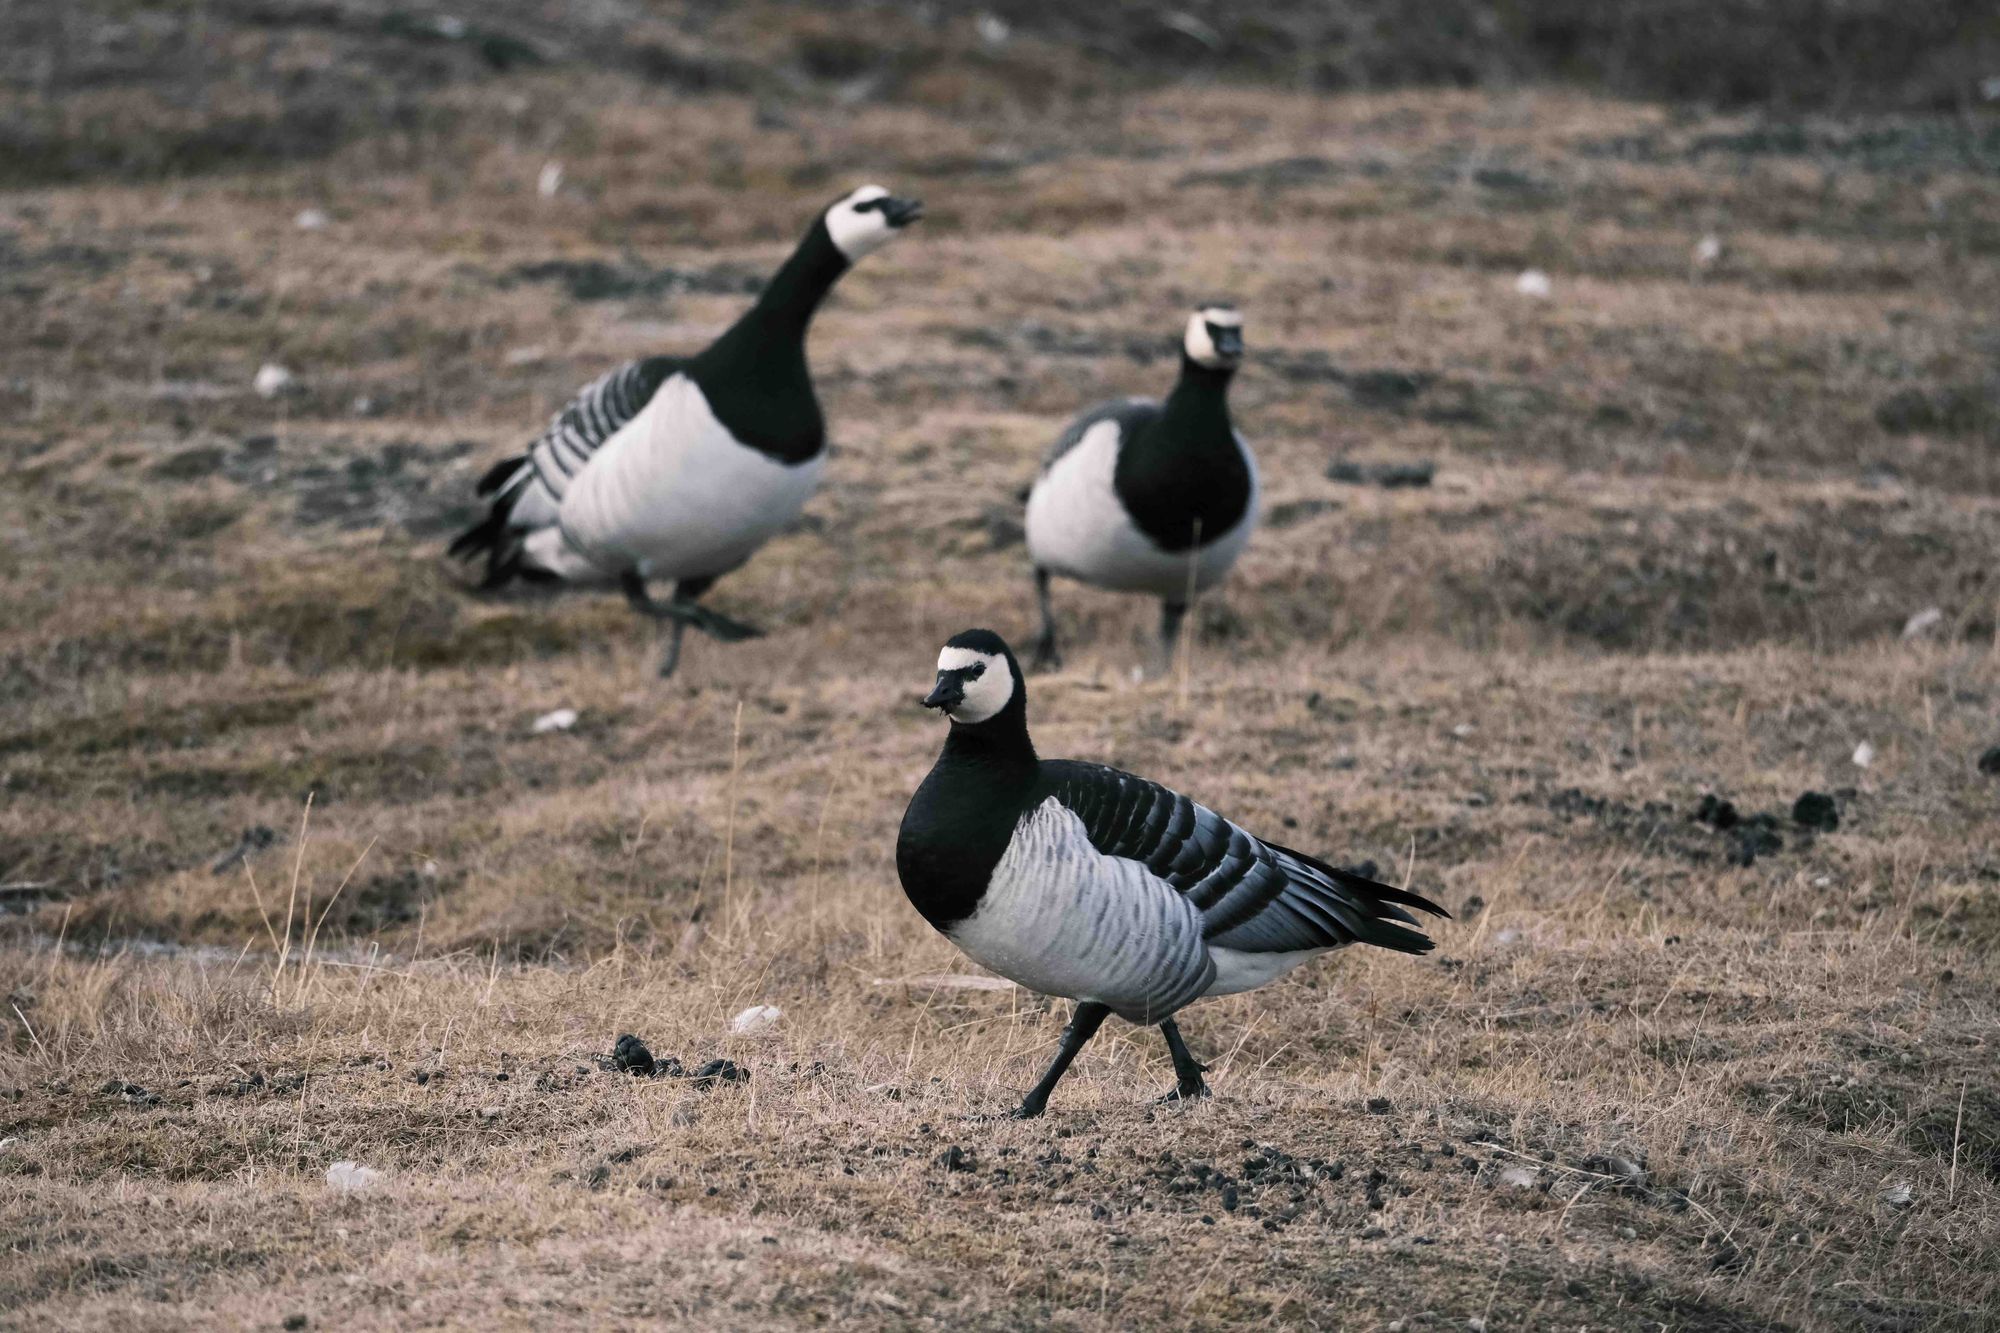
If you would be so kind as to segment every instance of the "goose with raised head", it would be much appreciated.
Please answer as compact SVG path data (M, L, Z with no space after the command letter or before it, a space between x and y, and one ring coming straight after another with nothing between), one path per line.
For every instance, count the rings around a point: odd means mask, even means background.
M659 674L670 676L678 664L683 633L689 626L726 641L752 637L760 631L698 604L697 598L793 521L816 489L825 460L826 432L806 358L806 336L813 316L838 279L860 258L887 243L922 216L922 205L871 185L856 190L825 208L749 310L707 348L692 357L653 356L625 364L592 382L552 420L526 453L495 464L477 486L488 513L448 548L453 558L485 561L480 587L493 590L516 579L621 587L633 609L668 625L668 645ZM665 601L650 595L651 579L673 584Z

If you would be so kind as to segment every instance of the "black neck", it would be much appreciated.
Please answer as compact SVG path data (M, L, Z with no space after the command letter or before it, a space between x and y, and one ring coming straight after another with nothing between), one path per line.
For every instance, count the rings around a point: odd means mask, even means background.
M1219 539L1243 519L1250 497L1251 479L1229 417L1226 394L1234 369L1205 367L1184 356L1180 377L1155 420L1120 447L1114 471L1114 487L1131 520L1162 550L1178 553Z
M1163 405L1162 415L1156 428L1162 435L1184 447L1234 447L1233 432L1228 412L1227 392L1235 372L1233 367L1212 368L1204 366L1184 354L1178 381Z
M831 239L823 217L815 221L792 254L778 270L752 307L723 338L724 342L749 327L759 339L787 336L802 343L811 320L831 288L852 265Z
M910 802L897 840L898 876L912 904L938 929L947 931L975 911L1036 789L1041 769L1026 729L1024 701L1018 688L1007 708L993 718L978 724L952 723L939 758Z
M829 291L851 265L833 242L822 219L817 219L793 253L777 271L753 306L688 366L689 374L701 387L718 419L738 440L782 462L794 465L818 455L824 443L824 425L812 387L805 351L805 338L813 317Z
M951 722L939 763L974 763L983 767L1024 768L1032 770L1039 762L1027 729L1023 692L1017 688L1004 709L993 717L979 723Z

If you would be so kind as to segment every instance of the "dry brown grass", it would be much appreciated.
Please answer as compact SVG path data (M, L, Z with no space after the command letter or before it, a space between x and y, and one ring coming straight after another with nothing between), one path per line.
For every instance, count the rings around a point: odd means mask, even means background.
M585 81L573 65L403 81L413 127L363 125L316 156L183 161L161 181L84 176L0 197L0 882L48 885L30 911L0 919L0 1325L28 1327L631 1325L685 1316L718 1326L1213 1327L1976 1329L2000 1303L2000 848L1978 753L1996 741L1994 381L2000 194L1958 121L1881 121L1787 131L1556 92L1310 97L1232 87L1098 95L1066 60L1036 103L1020 87L1032 48L918 71L891 99L687 93L630 69ZM1061 1022L1044 1000L923 981L965 967L896 891L894 824L940 738L912 701L941 638L973 622L1022 635L1030 610L1012 499L1062 416L1095 396L1157 388L1180 310L1230 291L1252 320L1238 411L1262 458L1272 520L1204 622L1190 689L1128 683L1152 611L1066 588L1072 666L1031 687L1038 743L1157 775L1290 842L1384 865L1457 911L1429 960L1359 955L1187 1015L1219 1095L1187 1111L1151 1108L1170 1071L1150 1034L1107 1029L1038 1124L980 1121L1032 1079ZM924 229L851 276L813 334L837 455L807 520L714 595L775 633L739 648L694 642L677 681L652 679L657 644L610 598L466 600L436 563L477 472L605 363L712 334L821 198L872 177L928 198ZM253 60L189 124L284 112L255 80L355 56L347 35L227 27ZM91 114L143 124L152 85L12 104L54 162L92 162ZM687 1064L734 1059L747 1085L634 1080L599 1063L625 1030ZM1735 865L1740 841L1689 818L1705 793L1777 815L1783 848ZM1326 481L1331 459L1438 459L1436 487L1389 493ZM1788 819L1801 790L1837 792L1842 825L1815 837ZM388 1172L377 1190L340 1198L323 1178L343 1158ZM302 391L273 404L248 389L266 359L295 368ZM786 1010L773 1032L728 1036L728 1016L763 1001ZM259 824L278 840L220 876L211 863ZM1933 638L1899 643L1903 619L1930 604L1946 613ZM572 297L549 260L628 295ZM1512 292L1528 264L1553 274L1551 301ZM532 718L576 707L574 732L533 736ZM534 176L553 157L569 184L542 202ZM702 51L756 38L735 14ZM1689 255L1712 231L1727 249L1706 272Z

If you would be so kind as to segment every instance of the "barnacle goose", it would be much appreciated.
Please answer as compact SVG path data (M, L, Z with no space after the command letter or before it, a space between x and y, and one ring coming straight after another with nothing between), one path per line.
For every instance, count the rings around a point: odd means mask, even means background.
M1047 454L1026 503L1026 534L1041 617L1041 632L1032 661L1038 669L1061 665L1048 585L1055 573L1111 590L1146 593L1162 598L1161 649L1169 667L1190 599L1223 580L1247 542L1257 517L1259 487L1254 457L1230 421L1226 390L1243 357L1242 316L1229 304L1209 304L1194 310L1184 330L1180 378L1164 402L1136 397L1098 405L1074 420Z
M805 341L810 320L830 289L853 263L922 217L922 205L870 184L841 198L820 214L753 306L705 350L691 358L649 357L616 368L585 387L523 454L497 463L478 485L477 494L491 498L488 515L449 546L453 558L486 560L481 588L494 589L516 579L584 584L618 583L634 610L669 624L669 645L659 674L669 677L677 665L683 632L690 625L726 642L754 636L759 630L695 604L718 577L738 567L796 517L816 486L825 460L825 429L807 365ZM671 598L658 602L647 591L648 579L673 580Z
M1033 991L1078 1001L1051 1066L1013 1114L1036 1117L1073 1059L1109 1014L1161 1028L1174 1062L1178 1085L1167 1101L1203 1096L1208 1089L1174 1022L1175 1012L1199 997L1254 990L1318 954L1357 942L1417 955L1434 947L1405 908L1449 916L1441 907L1413 893L1371 881L1294 850L1263 841L1185 796L1130 774L1091 763L1039 759L1028 735L1024 677L1009 646L992 631L974 628L950 639L940 654L934 687L922 703L943 710L952 722L940 757L909 803L898 835L897 864L902 887L917 910L973 960Z

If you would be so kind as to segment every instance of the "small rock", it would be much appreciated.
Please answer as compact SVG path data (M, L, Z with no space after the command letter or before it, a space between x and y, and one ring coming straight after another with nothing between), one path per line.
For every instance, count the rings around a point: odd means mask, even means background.
M696 1087L706 1090L720 1083L739 1083L748 1081L749 1073L727 1059L716 1059L708 1062L688 1077Z
M325 1178L329 1187L339 1192L348 1193L366 1190L380 1183L384 1178L384 1173L351 1160L346 1160L335 1163L327 1169Z
M294 218L295 225L299 230L312 231L324 230L331 222L327 213L317 208L309 208L301 211Z
M533 734L544 734L571 729L577 722L579 715L575 709L565 707L554 710L539 717L532 723L531 730Z
M1529 269L1522 272L1515 281L1514 288L1517 294L1531 298L1542 299L1548 298L1552 293L1552 283L1548 273L1538 269Z
M1905 641L1910 641L1928 634L1938 628L1944 621L1944 613L1940 608L1933 606L1917 612L1907 620L1901 632L1901 638Z
M1539 1175L1537 1171L1517 1166L1504 1169L1497 1178L1497 1184L1516 1189L1531 1189L1537 1184Z
M1852 762L1856 767L1867 768L1871 766L1877 752L1869 741L1863 740L1856 747L1852 755Z
M499 1106L485 1106L478 1111L479 1118L486 1121L493 1121L501 1118L504 1109Z
M1695 266L1699 269L1711 268L1723 256L1723 244L1720 238L1712 232L1701 237L1694 247L1692 256Z
M20 1136L9 1136L0 1139L0 1154L9 1151L22 1143Z
M1366 1100L1365 1107L1370 1114L1381 1115L1388 1115L1393 1109L1393 1104L1391 1100L1385 1097L1371 1097Z
M1800 826L1826 832L1835 831L1839 825L1839 815L1836 801L1832 796L1814 791L1808 791L1801 794L1794 803L1791 814L1793 821Z
M1004 46L1011 37L1011 26L1004 18L990 12L982 12L976 20L976 29L982 42L989 46L996 47Z
M1582 1169L1615 1179L1621 1189L1630 1189L1642 1184L1645 1177L1645 1169L1632 1159L1613 1155L1594 1155L1585 1159L1581 1164Z
M1879 1197L1885 1205L1898 1209L1908 1208L1913 1203L1913 1192L1911 1184L1906 1181L1896 1183L1882 1191Z
M1486 1318L1479 1316L1472 1316L1467 1321L1467 1328L1470 1333L1486 1333L1487 1325Z
M1628 1241L1637 1239L1637 1234L1636 1229L1629 1226L1622 1226L1618 1228L1618 1234L1620 1238Z
M947 1172L971 1172L976 1170L978 1165L974 1153L957 1145L951 1145L935 1159L936 1163Z
M652 1076L657 1068L654 1058L648 1047L636 1035L624 1034L617 1038L612 1055L613 1062L619 1070L639 1076Z
M1985 751L1980 757L1977 762L1978 771L1988 776L2000 776L2000 744Z
M301 1313L295 1313L286 1317L282 1324L285 1330L301 1330L307 1328L309 1324L308 1317Z
M564 179L563 167L560 162L551 160L545 163L540 170L537 180L537 193L543 199L552 199L559 193Z
M754 1005L740 1012L730 1022L729 1027L732 1034L747 1035L762 1031L776 1024L782 1016L782 1009L773 1005Z
M293 389L296 384L296 378L292 371L277 362L267 362L260 367L253 380L253 389L261 397L268 399L274 398Z
M1740 814L1732 802L1710 793L1703 796L1693 816L1695 821L1720 831L1726 831L1735 827L1740 821Z

